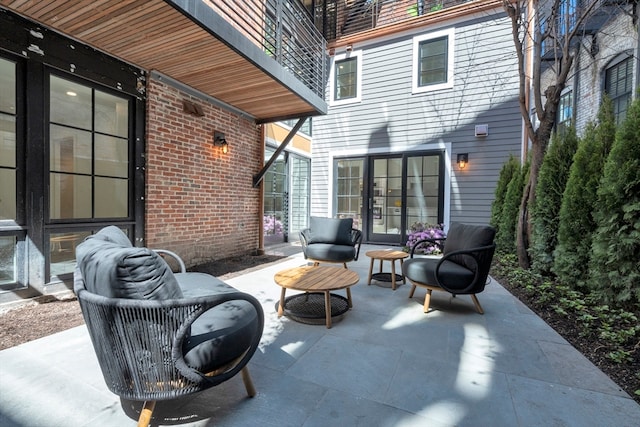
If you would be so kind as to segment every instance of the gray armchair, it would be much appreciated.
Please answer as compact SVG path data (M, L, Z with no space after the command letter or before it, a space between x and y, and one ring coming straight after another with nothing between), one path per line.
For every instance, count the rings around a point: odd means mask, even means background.
M150 422L156 401L172 399L216 386L241 372L248 395L254 397L255 391L246 365L256 350L262 334L264 323L263 311L260 304L253 296L239 291L205 273L185 273L184 264L172 251L157 251L177 258L182 272L174 274L164 260L155 252L146 248L132 247L128 239L120 229L111 225L87 239L76 248L77 266L74 277L74 287L107 387L115 394L124 399L144 402L138 425L147 426Z
M300 232L300 237L304 258L313 262L316 267L320 263L342 263L347 269L347 262L353 261L358 259L362 237L361 231L353 228L353 218L338 219L334 218L310 217L310 227Z
M471 296L477 310L480 314L484 313L476 295L484 290L496 245L494 244L495 230L489 226L480 226L451 223L446 239L426 239L418 241L411 249L410 259L403 263L403 274L413 285L408 298L412 298L417 286L427 288L424 304L424 313L429 311L431 294L433 290L445 291L455 295L467 294ZM414 258L414 253L417 248L424 243L435 244L443 248L443 254L441 258Z

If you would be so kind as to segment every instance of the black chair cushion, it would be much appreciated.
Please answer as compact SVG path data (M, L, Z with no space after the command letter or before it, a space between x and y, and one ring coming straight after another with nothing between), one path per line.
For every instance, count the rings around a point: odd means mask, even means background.
M249 347L257 334L262 332L258 330L259 322L258 314L253 306L248 302L240 300L234 300L222 304L211 309L204 313L192 324L190 337L183 345L183 354L186 362L189 366L202 372L210 372L232 361L242 355ZM221 294L227 292L238 292L236 289L214 277L203 273L177 273L176 276L183 294L186 298Z
M163 300L182 298L182 292L169 266L160 256L150 249L141 247L132 247L126 235L116 227L112 227L104 233L100 232L88 237L76 249L76 258L88 291L100 295L111 298ZM124 245L123 235L128 244Z
M356 250L354 246L348 245L340 245L325 243L315 243L306 247L306 257L313 260L330 260L334 262L347 262L352 260L355 258Z
M348 218L338 219L334 218L314 217L310 217L310 240L306 243L310 244L323 243L330 243L340 245L349 245L353 246L353 242L351 240L351 232L353 225L353 218Z
M440 259L436 258L413 258L403 262L403 274L408 278L414 281L427 285L438 286L435 274L436 267ZM445 260L442 264L439 271L439 276L441 280L445 280L445 286L452 290L461 290L468 286L473 280L475 273L472 271L454 262ZM475 289L473 293L480 292Z
M482 226L456 223L452 223L448 231L445 243L443 255L460 250L465 250L478 247L492 245L495 235L495 228L488 226ZM477 266L476 263L471 257L462 255L454 255L449 259L455 262L463 265L470 269L476 270ZM480 259L479 263L484 265L485 259Z

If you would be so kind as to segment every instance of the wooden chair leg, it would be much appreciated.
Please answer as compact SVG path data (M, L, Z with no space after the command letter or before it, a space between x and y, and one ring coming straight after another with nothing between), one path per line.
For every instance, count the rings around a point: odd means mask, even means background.
M145 401L139 417L138 423L138 427L148 427L155 407L156 401Z
M424 313L427 313L429 310L430 302L432 291L431 289L427 289L427 292L425 296L424 307Z
M344 261L343 265L345 269L348 269L346 261L345 263Z
M476 309L480 314L484 314L484 312L482 306L481 306L477 297L475 294L471 294L471 297L475 305Z
M416 285L412 285L412 287L408 298L412 298L416 289Z
M241 371L242 379L249 397L254 397L256 394L256 390L254 386L247 367L245 365Z

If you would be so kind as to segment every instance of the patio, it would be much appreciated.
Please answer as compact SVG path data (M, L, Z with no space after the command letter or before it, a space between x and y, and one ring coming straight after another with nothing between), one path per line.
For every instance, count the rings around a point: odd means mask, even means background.
M308 325L277 317L276 306L281 291L272 278L277 271L306 264L297 247L278 248L270 251L294 250L285 261L227 280L230 284L259 298L265 311L265 328L260 348L248 366L259 394L253 399L247 398L240 376L197 395L167 402L157 403L153 425L207 426L360 426L638 426L640 406L552 329L494 281L478 296L487 314L478 315L468 295L452 299L445 292L434 293L431 306L435 310L426 316L422 311L424 289L417 289L414 299L408 299L410 285L400 285L395 292L389 286L366 285L369 261L364 252L382 247L363 245L359 261L349 264L360 275L360 282L352 288L353 308L329 330L322 325ZM82 326L0 352L0 426L135 426L140 403L122 401L105 387L85 326Z

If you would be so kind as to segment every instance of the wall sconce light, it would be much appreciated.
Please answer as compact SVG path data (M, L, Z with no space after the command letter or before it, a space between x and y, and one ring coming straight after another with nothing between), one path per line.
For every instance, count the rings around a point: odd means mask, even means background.
M466 166L468 162L468 153L461 153L457 154L457 162L460 169L464 169Z
M213 142L215 147L216 146L221 147L222 153L227 155L228 151L228 144L225 138L225 134L219 131L214 131Z

